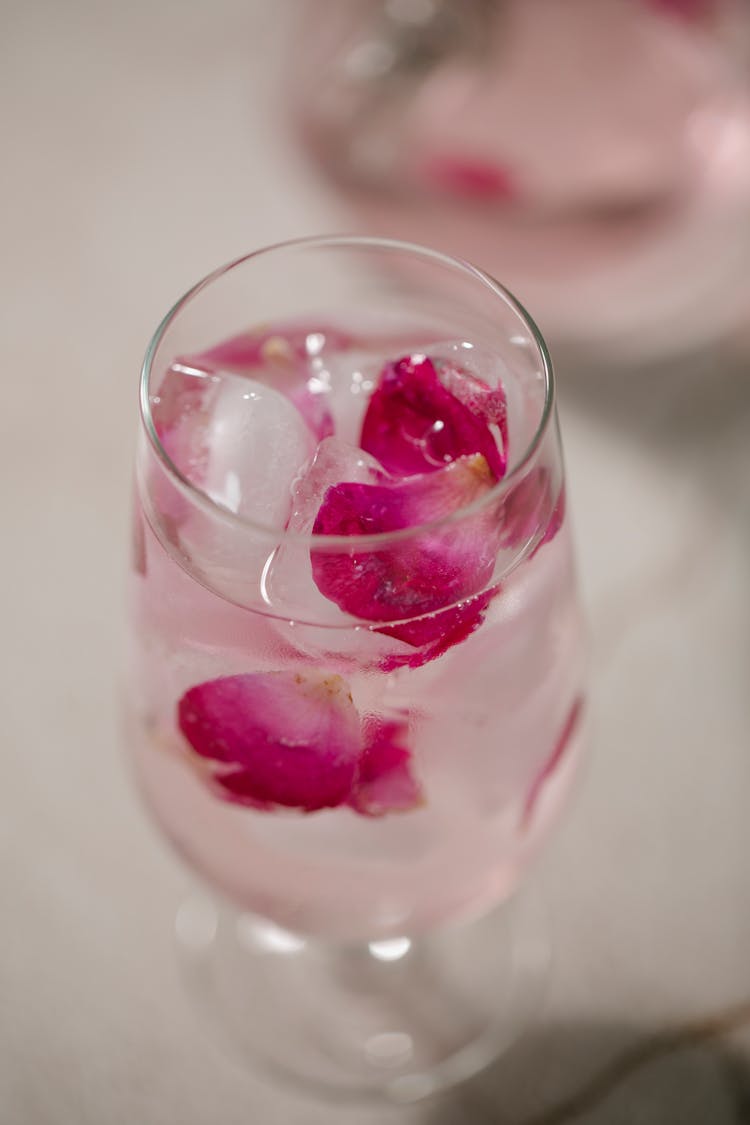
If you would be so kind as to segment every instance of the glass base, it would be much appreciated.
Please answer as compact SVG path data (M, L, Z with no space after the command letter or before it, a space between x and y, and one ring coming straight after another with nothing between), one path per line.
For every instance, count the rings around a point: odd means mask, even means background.
M539 903L526 892L478 920L448 926L423 936L345 945L294 935L263 919L199 897L188 899L179 910L176 922L177 945L188 988L203 1018L235 1055L274 1078L337 1099L384 1099L404 1105L453 1086L476 1073L510 1047L527 1030L541 1006L549 963L548 931Z

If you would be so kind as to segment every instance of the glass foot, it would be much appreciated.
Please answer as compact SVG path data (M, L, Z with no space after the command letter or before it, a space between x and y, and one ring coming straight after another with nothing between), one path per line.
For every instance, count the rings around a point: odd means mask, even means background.
M177 945L188 988L203 1018L235 1055L276 1079L297 1084L329 1097L413 1102L454 1085L477 1072L517 1041L536 1016L542 1001L549 963L548 931L539 903L527 891L480 919L446 927L413 939L405 937L354 945L326 942L293 934L264 919L197 896L184 902L176 918Z

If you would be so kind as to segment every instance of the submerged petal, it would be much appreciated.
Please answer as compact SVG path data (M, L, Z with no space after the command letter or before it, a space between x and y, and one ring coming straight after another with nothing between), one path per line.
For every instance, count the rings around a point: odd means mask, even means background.
M370 716L363 723L365 744L354 788L348 804L360 814L375 817L391 812L412 810L423 803L422 791L411 771L411 753L406 744L406 738L408 731L406 723Z
M310 811L342 804L351 792L362 747L361 725L345 681L338 676L313 673L273 672L230 676L202 683L184 693L178 704L178 726L195 753L212 764L212 781L227 799L259 807L285 806Z
M463 456L481 453L496 480L504 474L505 463L485 418L476 414L442 383L432 360L423 355L412 355L386 365L381 374L379 385L371 395L363 422L360 444L362 448L377 458L387 471L400 475L420 474L434 471Z
M551 753L536 776L528 792L525 802L522 817L522 827L527 827L532 818L537 802L546 783L559 766L578 724L583 706L583 699L579 696L574 702L559 734Z
M222 369L243 373L268 365L285 365L298 361L313 359L324 352L338 352L347 350L354 346L354 337L330 326L313 324L282 323L252 330L237 335L201 353L199 358L203 361Z
M357 549L356 537L392 532L438 521L468 505L492 487L494 480L483 455L459 458L440 470L383 484L342 483L328 488L313 527L314 535L351 536L353 541L350 549L332 552L314 548L311 552L313 578L321 592L347 612L368 621L390 622L432 613L479 592L492 575L498 547L497 517L490 508L375 549Z
M439 657L450 648L466 639L483 623L486 610L496 590L486 591L474 598L432 615L396 625L381 627L378 632L394 637L414 647L414 652L388 654L380 665L381 670L387 672L403 667L417 668Z
M328 326L279 324L271 327L249 331L231 338L199 354L190 362L204 370L215 373L222 371L243 375L265 382L287 395L301 413L314 435L320 440L334 433L333 419L327 403L327 396L317 384L316 371L321 355L349 350L355 344L354 337Z
M565 510L565 488L560 484L557 496L553 494L552 474L548 468L540 466L533 470L510 491L504 500L500 515L502 526L500 542L504 548L515 548L534 538L543 527L543 533L532 554L557 534L563 522Z
M144 517L139 506L134 503L132 511L132 530L131 549L132 565L135 572L144 577L147 572L147 557L145 535Z

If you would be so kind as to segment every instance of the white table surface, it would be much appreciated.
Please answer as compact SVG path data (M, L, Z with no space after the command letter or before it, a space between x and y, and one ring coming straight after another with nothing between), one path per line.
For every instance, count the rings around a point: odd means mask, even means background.
M0 794L0 1121L9 1125L145 1125L375 1123L455 1125L514 1122L740 1122L750 1111L750 385L742 354L659 381L564 378L561 408L584 594L593 630L594 751L568 819L534 875L553 917L556 957L545 1021L526 1044L488 1074L448 1098L401 1111L334 1109L267 1086L225 1058L201 1028L182 990L172 951L172 922L188 878L144 819L115 742L114 685L119 646L137 374L146 342L163 311L198 275L245 250L277 239L346 227L342 212L281 134L271 89L280 43L281 0L134 0L124 5L105 0L1 0L0 10L0 317L2 349L3 782Z

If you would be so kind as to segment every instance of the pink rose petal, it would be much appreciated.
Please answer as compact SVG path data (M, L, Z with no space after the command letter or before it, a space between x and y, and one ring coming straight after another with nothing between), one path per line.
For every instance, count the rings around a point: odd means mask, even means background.
M134 571L141 576L145 576L147 572L147 561L144 518L139 506L134 504L132 512L132 537L131 541L132 557L132 563Z
M406 744L407 727L405 723L388 720L372 716L364 720L365 748L361 758L356 782L349 803L353 809L363 815L375 817L391 812L412 810L424 802L420 786L411 773L411 754Z
M327 326L280 324L267 329L250 331L231 338L199 354L187 362L213 373L222 371L249 376L267 383L286 395L300 411L314 435L320 440L334 433L333 421L324 393L318 393L315 380L316 364L321 355L346 351L355 345L354 337Z
M535 547L531 557L545 543L555 537L563 521L565 509L565 495L563 486L555 499L552 495L551 472L545 467L541 466L531 471L506 497L501 512L502 532L500 538L501 547L510 548L518 547L535 536L541 527L545 528L543 536Z
M435 154L422 162L421 173L423 178L432 186L447 194L461 199L479 202L509 202L515 200L518 194L513 175L508 167L468 156Z
M465 640L483 623L486 609L497 590L485 592L470 600L428 617L392 626L385 626L376 631L396 638L414 647L417 651L410 653L388 654L380 664L381 671L390 672L402 667L418 668L442 655L453 646Z
M698 23L708 21L717 14L718 0L645 0L651 7L668 15L690 22Z
M538 799L547 781L557 769L571 740L573 734L577 727L583 705L583 700L580 696L575 701L567 717L556 742L550 755L535 778L527 795L522 816L522 826L526 827L530 823Z
M398 475L410 475L435 471L462 456L482 454L495 478L499 479L505 471L504 459L485 420L475 414L440 382L434 363L424 355L413 355L386 365L381 374L379 384L371 396L363 422L360 446L379 460L386 470Z
M267 327L248 331L235 336L201 353L199 357L201 361L222 370L230 370L240 374L247 373L265 365L278 363L285 365L293 361L306 361L324 353L348 351L355 346L356 339L349 334L327 325L282 323Z
M229 676L201 684L184 693L178 704L178 726L195 753L212 764L212 782L227 799L257 807L282 806L310 811L344 804L352 790L362 749L360 721L345 682L339 676L314 673L273 672Z
M436 521L473 502L495 483L483 455L459 458L438 471L401 479L389 484L340 483L327 490L313 527L314 534L351 536L354 542L348 551L311 550L313 577L321 592L345 611L365 620L384 622L421 616L464 600L483 588L493 572L498 547L496 515L489 509L375 550L357 550L357 536L385 533Z

